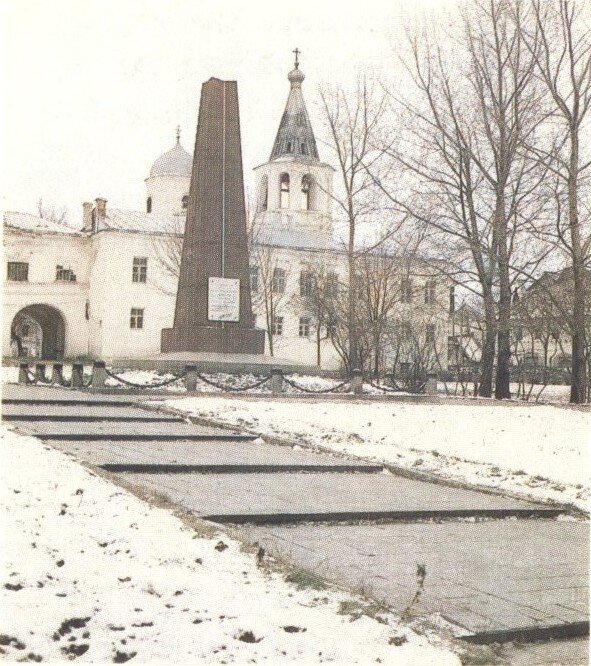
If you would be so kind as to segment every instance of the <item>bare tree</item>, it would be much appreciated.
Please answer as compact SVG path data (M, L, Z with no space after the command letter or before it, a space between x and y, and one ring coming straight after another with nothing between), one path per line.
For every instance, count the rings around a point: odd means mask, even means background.
M68 225L68 213L66 207L60 207L58 208L44 204L43 199L39 198L37 205L38 216L43 219L62 225Z
M585 328L586 314L589 307L589 297L585 284L585 271L591 259L591 216L588 209L583 211L583 187L589 187L591 156L588 138L591 112L591 33L582 13L584 4L571 0L531 1L534 15L532 28L527 32L526 42L534 59L537 73L549 92L553 103L555 140L548 151L537 150L538 157L555 175L561 185L556 194L557 211L555 231L546 237L567 253L572 271L573 298L570 319L572 330L572 369L570 402L583 403L586 395L586 363L587 345ZM560 215L563 205L566 209L566 216Z
M328 131L328 144L336 158L338 179L335 190L329 193L335 205L337 218L343 221L346 227L347 277L347 350L345 354L349 370L360 366L359 350L360 336L357 323L357 297L359 293L356 262L360 254L378 246L393 233L392 228L378 238L373 237L370 245L360 249L359 233L367 223L376 223L381 216L380 224L384 223L384 212L378 200L380 191L368 169L379 173L385 165L385 154L383 138L387 109L386 96L382 93L378 94L365 78L358 82L355 90L351 95L341 88L332 91L322 90L321 95L323 114ZM374 224L374 231L379 225Z
M393 203L412 215L417 222L431 228L434 248L445 251L448 273L454 280L482 297L486 328L481 361L480 395L492 396L495 348L498 343L497 373L495 397L509 397L510 329L513 264L520 255L526 230L537 213L536 191L543 179L544 169L530 155L526 147L540 121L539 92L535 86L533 57L523 43L521 25L521 3L517 0L477 0L463 13L463 28L451 54L441 44L432 46L426 35L411 37L411 53L408 69L419 94L419 101L401 100L410 120L410 137L388 153L410 173L411 188L403 179L407 192L400 192L396 185L384 188ZM520 258L528 264L539 259L523 252Z

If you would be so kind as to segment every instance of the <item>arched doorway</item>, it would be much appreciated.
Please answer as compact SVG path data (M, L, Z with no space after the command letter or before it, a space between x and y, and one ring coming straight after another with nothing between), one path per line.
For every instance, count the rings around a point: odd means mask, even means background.
M36 304L25 307L16 314L11 324L11 348L13 355L21 357L33 357L50 360L63 358L65 346L65 323L62 315L59 310L51 306L43 304Z

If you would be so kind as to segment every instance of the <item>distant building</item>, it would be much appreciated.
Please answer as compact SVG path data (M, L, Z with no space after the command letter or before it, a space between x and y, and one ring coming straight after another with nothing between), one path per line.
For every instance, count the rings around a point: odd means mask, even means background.
M145 357L159 353L161 330L173 325L178 263L191 177L192 157L181 145L178 132L175 146L155 160L147 177L145 211L112 209L102 197L83 204L82 224L78 230L24 213L6 212L4 219L5 273L3 307L3 353L5 357L96 358L107 360ZM328 334L330 321L321 332L311 302L318 272L334 286L346 282L347 265L345 252L334 236L331 198L334 167L321 161L302 93L304 75L297 65L289 74L290 92L268 162L255 168L256 209L252 223L251 286L256 325L268 331L266 353L314 364L319 360L323 368L338 369L343 362ZM437 351L429 356L428 364L446 367L449 326L449 282L439 278L425 263L414 276L401 267L398 285L401 291L398 311L401 333L394 342L391 332L384 339L384 364L409 363L405 356L416 354L419 345Z

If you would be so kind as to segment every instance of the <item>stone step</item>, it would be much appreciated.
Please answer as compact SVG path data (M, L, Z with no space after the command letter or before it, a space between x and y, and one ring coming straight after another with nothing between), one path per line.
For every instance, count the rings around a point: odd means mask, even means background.
M438 614L457 628L453 631L457 637L472 643L483 643L518 639L528 640L585 635L589 620L588 581L589 559L589 524L583 522L548 520L500 520L476 522L434 522L374 525L306 525L241 528L251 543L257 542L270 555L288 559L295 565L342 584L351 586L362 585L370 597L383 600L401 613L407 607L417 592L417 565L424 565L426 573L421 594L412 611L423 615Z
M306 464L222 464L197 465L179 464L151 464L119 463L107 463L99 465L102 469L116 473L176 474L238 474L261 473L344 473L362 472L367 473L379 473L384 469L380 466L335 464L331 465L325 464L314 465Z
M388 474L356 473L331 474L318 472L313 474L257 473L195 476L190 474L157 475L138 473L126 473L126 478L164 494L189 509L216 522L241 523L294 523L312 521L387 520L407 520L438 518L528 516L555 516L559 511L545 506L495 495L414 480Z
M152 469L158 466L167 466L211 467L222 466L229 468L248 468L268 466L272 468L299 466L330 471L341 466L353 467L357 470L373 472L382 470L382 466L344 458L339 456L284 446L269 445L260 440L252 441L203 441L197 446L188 441L161 442L145 441L92 441L67 441L53 442L54 446L67 453L95 465L122 465L126 467L133 465L145 465Z
M43 440L67 441L71 440L78 441L82 440L91 441L107 440L112 441L135 441L139 440L154 441L167 441L181 440L192 441L223 440L246 441L255 439L256 435L245 435L228 430L184 423L116 422L100 421L95 423L81 422L71 423L67 422L36 421L32 422L24 422L18 427Z
M107 420L111 422L130 421L161 422L184 422L181 417L127 406L117 405L98 406L94 404L59 405L51 404L38 405L34 404L3 404L2 409L2 418L6 421L59 421L90 422Z

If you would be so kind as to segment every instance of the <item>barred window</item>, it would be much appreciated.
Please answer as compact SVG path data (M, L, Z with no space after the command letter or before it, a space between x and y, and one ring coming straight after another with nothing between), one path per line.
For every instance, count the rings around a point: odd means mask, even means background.
M143 329L144 317L144 308L131 308L130 319L130 329Z
M132 278L133 283L146 283L147 277L147 257L134 257L133 259Z
M8 262L7 267L7 281L28 281L28 276L29 264L26 262Z
M250 289L253 294L259 291L259 270L258 266L249 266L250 284Z
M311 175L307 174L302 177L301 183L302 203L302 210L311 210L311 192L312 180ZM305 146L302 144L302 148Z
M283 330L284 318L283 316L274 316L272 321L271 330L272 335L279 336L283 334Z
M425 304L434 304L436 300L436 283L435 279L431 278L425 282L424 293L424 300Z
M309 297L313 295L314 289L314 275L309 271L302 271L300 274L300 295L302 296Z
M286 271L281 268L275 267L273 272L272 285L272 291L275 293L284 293L286 285Z
M151 213L152 211L152 197L148 197L146 201L146 211L147 213Z
M65 281L76 282L76 276L74 272L71 268L66 268L61 265L56 265L56 281Z
M188 208L189 198L189 196L188 195L184 195L181 201L183 211L184 210Z
M303 337L308 338L310 335L311 323L311 319L308 317L301 317L299 320L299 337Z

